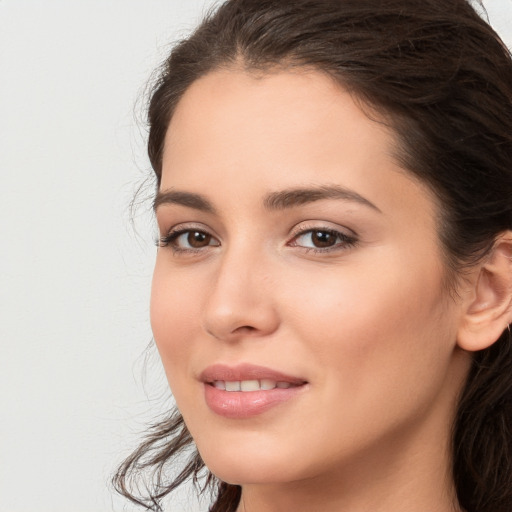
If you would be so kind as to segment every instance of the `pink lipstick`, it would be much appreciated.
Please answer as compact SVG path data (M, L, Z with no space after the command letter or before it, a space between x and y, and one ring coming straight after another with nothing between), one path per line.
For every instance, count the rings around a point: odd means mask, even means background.
M207 368L200 374L200 380L204 383L205 399L208 406L213 412L226 418L239 419L248 418L262 413L273 407L289 400L305 389L307 381L301 378L292 376L267 368L250 364L243 364L232 367L223 365L214 365Z

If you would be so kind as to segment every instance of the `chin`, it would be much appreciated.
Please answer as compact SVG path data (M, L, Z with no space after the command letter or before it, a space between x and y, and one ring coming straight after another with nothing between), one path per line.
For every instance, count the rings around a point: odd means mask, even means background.
M231 463L223 463L219 461L211 465L207 465L208 468L216 477L225 482L234 485L257 485L283 483L295 480L294 476L275 469L283 469L279 465L271 464L260 464L249 461L242 462L240 461L231 461Z
M291 465L289 456L269 447L262 448L237 446L232 444L233 449L225 449L220 443L217 447L199 450L202 458L209 470L222 481L235 485L258 484L264 484L291 481L297 478L297 467Z

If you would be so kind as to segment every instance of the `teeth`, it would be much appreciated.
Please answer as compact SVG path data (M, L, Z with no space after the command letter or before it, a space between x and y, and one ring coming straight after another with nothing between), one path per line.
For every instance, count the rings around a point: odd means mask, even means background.
M276 382L268 379L262 379L260 382L261 389L264 390L270 390L275 388L276 386Z
M245 381L241 381L240 385L241 391L256 391L260 390L260 384L258 380L249 380Z
M241 382L239 381L226 381L225 383L226 391L234 392L239 391L241 391Z
M228 381L214 381L213 386L218 389L230 392L247 392L263 390L271 390L276 388L283 389L287 389L293 386L290 382L278 382L268 379L262 379L260 380Z

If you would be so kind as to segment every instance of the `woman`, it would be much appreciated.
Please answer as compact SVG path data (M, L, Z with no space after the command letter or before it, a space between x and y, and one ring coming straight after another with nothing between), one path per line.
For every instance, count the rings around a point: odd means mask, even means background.
M160 233L152 293L151 316L153 332L179 412L155 427L147 441L121 467L115 481L118 489L133 500L158 511L161 499L190 476L196 480L206 464L207 483L218 487L211 511L307 511L510 512L512 508L512 347L509 327L512 317L512 64L508 50L466 0L229 0L203 22L194 34L173 49L155 86L149 106L149 155L157 180L155 211ZM148 470L154 481L148 497L131 494L128 482ZM191 446L198 449L178 477L166 474L180 453Z

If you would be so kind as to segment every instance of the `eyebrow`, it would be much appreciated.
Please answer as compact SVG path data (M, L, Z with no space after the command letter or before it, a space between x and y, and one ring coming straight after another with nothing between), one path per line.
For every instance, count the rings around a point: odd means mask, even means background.
M306 188L295 188L269 193L265 198L263 202L264 207L269 210L281 210L295 207L326 199L332 199L343 200L358 203L380 212L382 211L371 202L354 191L337 185L325 185L322 186ZM154 212L163 204L176 204L195 209L209 213L216 213L216 210L211 202L204 196L200 194L170 189L165 191L159 191L156 196L153 205Z
M153 208L155 212L158 208L158 207L164 204L176 204L195 209L209 213L215 213L216 211L211 202L203 196L199 194L170 189L165 191L158 191L153 203Z
M354 191L337 185L326 185L318 187L286 189L282 191L274 192L270 193L264 200L264 204L267 209L274 210L278 210L285 209L318 201L328 199L334 199L355 202L381 212L378 207L368 200Z

